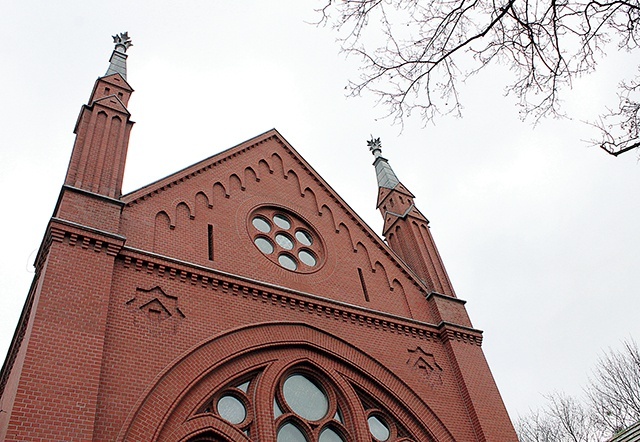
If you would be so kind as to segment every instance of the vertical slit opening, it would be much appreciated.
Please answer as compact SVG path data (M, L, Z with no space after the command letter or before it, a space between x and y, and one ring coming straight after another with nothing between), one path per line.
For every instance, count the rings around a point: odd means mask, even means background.
M213 225L209 224L208 227L208 259L212 261L213 261Z
M367 288L365 282L362 270L361 268L358 268L358 273L362 288L365 300L368 302L370 301Z

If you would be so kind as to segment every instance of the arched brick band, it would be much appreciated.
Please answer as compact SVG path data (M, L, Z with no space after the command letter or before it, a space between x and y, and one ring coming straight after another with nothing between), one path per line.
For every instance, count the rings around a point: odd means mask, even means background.
M454 438L428 406L414 392L389 370L374 359L348 343L317 328L301 323L263 323L228 331L200 344L184 354L156 378L156 382L147 389L125 422L117 439L118 442L143 440L154 441L182 441L200 431L193 419L176 423L172 416L193 390L197 390L206 378L214 374L217 378L231 379L239 373L251 371L270 362L278 355L285 360L288 352L303 349L311 355L315 353L332 360L337 370L359 387L381 400L396 417L420 440L428 440L453 442Z

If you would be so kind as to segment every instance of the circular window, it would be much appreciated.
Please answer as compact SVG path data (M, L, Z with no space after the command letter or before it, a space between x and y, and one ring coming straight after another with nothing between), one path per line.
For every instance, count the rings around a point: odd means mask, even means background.
M306 231L302 230L298 230L295 234L296 239L302 244L306 246L308 246L312 245L313 241L312 236Z
M325 393L313 382L303 375L295 374L288 377L283 384L283 391L284 398L291 410L299 416L310 421L316 421L325 417L329 409L329 402Z
M250 217L250 225L249 232L257 248L271 260L286 270L307 273L313 272L319 269L324 260L324 250L320 238L308 224L297 216L282 209L271 207L262 207L253 211Z
M243 403L235 397L230 395L225 395L219 399L217 405L218 413L222 418L235 425L243 422L246 417L246 409Z
M367 420L369 427L371 433L376 440L384 442L388 440L390 435L390 431L386 423L382 419L375 415L371 415Z
M284 217L286 216L280 214L276 214L273 218L274 223L279 227L286 230L291 228L291 224L287 217Z
M312 253L307 250L301 250L298 254L298 256L301 262L310 267L314 267L316 265L317 261L315 257Z
M288 235L280 233L275 236L276 243L281 247L286 250L292 250L294 247L294 242Z
M253 241L256 245L262 252L266 254L270 254L274 252L274 247L270 240L266 238L262 237L258 237Z
M264 217L258 216L254 218L253 217L252 223L255 228L259 231L265 233L269 233L271 230L271 226L269 222Z
M298 266L296 261L294 258L287 254L282 254L278 256L278 261L282 267L292 271L296 271Z

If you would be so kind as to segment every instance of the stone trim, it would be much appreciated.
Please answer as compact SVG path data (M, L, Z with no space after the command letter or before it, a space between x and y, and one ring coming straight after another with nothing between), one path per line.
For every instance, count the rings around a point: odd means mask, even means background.
M431 298L438 298L446 300L452 302L458 303L462 305L465 305L467 301L454 297L447 295L445 295L435 291L431 291L426 297L427 301Z

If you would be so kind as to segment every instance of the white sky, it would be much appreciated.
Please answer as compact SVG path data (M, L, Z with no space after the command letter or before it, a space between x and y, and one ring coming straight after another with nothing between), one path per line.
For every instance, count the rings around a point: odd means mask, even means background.
M503 97L501 81L510 75L501 66L476 76L461 89L465 112L463 119L443 119L423 129L420 121L410 121L403 131L380 118L385 109L373 107L373 98L345 99L346 79L357 75L357 61L344 59L330 29L313 27L315 1L172 2L164 0L124 2L4 0L0 5L1 68L0 147L0 190L4 207L0 221L3 236L0 263L0 360L4 359L33 275L32 263L61 187L74 140L73 128L82 103L86 103L96 78L106 73L114 33L129 31L135 45L129 50L129 81L136 91L128 106L136 122L130 142L124 192L130 191L274 127L278 129L347 202L379 233L383 222L375 208L377 184L366 143L371 134L382 137L383 151L401 181L416 195L418 208L430 219L433 234L459 297L465 300L474 326L485 331L483 347L512 419L543 402L542 394L557 390L578 395L602 349L619 346L622 339L640 336L640 235L640 201L636 195L640 182L640 166L634 151L616 159L580 141L591 136L582 120L594 119L602 105L615 105L614 88L623 75L635 71L630 59L612 51L597 74L579 82L566 95L566 108L576 119L545 121L535 129L519 121L513 99Z

